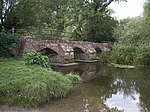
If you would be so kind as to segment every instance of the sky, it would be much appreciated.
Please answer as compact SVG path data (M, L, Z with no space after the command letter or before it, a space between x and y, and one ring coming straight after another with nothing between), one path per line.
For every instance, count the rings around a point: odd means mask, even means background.
M115 11L116 12L112 14L113 17L117 17L117 19L123 19L129 17L134 17L142 15L143 9L143 5L145 1L146 0L127 0L127 2L123 2L117 3L119 2L113 2L109 7Z

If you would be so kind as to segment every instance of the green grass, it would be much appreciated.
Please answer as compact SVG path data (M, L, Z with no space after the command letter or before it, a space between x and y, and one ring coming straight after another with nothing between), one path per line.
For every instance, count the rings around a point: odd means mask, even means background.
M75 73L73 72L66 75L66 77L67 77L71 80L73 84L81 83L83 81L81 77L80 77L78 73Z
M0 59L0 104L6 104L19 106L27 108L34 107L36 107L43 103L47 102L52 99L61 97L65 97L68 93L72 87L72 83L70 79L64 76L60 73L52 71L51 69L45 68L38 66L35 65L35 66L24 65L21 60L10 58L8 59Z
M136 67L132 65L125 65L112 63L109 65L117 68L125 69L129 68L127 69L132 69Z

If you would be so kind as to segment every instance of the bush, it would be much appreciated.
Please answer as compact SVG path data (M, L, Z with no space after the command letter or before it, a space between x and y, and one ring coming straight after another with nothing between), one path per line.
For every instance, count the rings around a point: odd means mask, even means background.
M61 74L62 73L55 72L48 68L44 68L40 66L36 65L33 66L29 65L23 65L22 62L11 58L9 59L1 59L0 64L0 104L9 104L23 107L28 108L32 107L36 107L43 103L47 102L52 99L61 97L65 97L71 89L72 88L72 84L70 80L66 77Z
M120 64L131 65L150 65L150 45L149 47L150 40L150 36L149 38L150 33L149 32L150 24L144 23L146 22L144 18L140 17L136 17L138 18L128 18L124 20L121 21L119 26L115 29L114 37L117 37L117 41L114 45L113 51L109 54L107 55L103 58L104 62Z
M132 47L126 47L115 50L111 53L112 57L111 55L112 60L115 59L115 63L123 64L127 64L132 65L134 62L136 58L136 48L131 46Z
M140 46L136 46L132 45L133 46L130 46L122 48L115 48L110 54L106 54L103 59L104 62L107 63L114 63L118 64L131 65L146 65L144 66L150 65L150 49L148 48L147 50L143 48L140 48Z
M0 57L7 57L11 56L11 55L10 51L15 47L16 43L20 37L20 35L18 34L14 34L2 32L0 32Z
M28 53L26 54L24 63L27 65L34 65L35 64L40 65L44 67L50 67L50 61L48 57L41 54L42 53L36 52L30 52L32 53Z
M142 64L145 65L150 65L150 47L146 47L148 48L144 48L144 50L140 52L142 52L141 55L142 53L141 60Z
M72 82L72 83L76 84L74 83L81 83L82 82L82 78L76 73L70 73L65 76L70 79Z

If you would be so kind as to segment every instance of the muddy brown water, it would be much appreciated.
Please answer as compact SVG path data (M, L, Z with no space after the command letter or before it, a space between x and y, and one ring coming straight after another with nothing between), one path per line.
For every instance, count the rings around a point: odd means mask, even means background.
M78 72L83 79L85 83L75 85L72 91L66 98L58 99L41 106L38 108L34 110L29 110L6 106L0 106L0 112L54 112L150 112L150 69L149 67L145 68L125 69L120 69L107 67L98 63L81 63L80 65L72 67L53 67L53 70L61 72L65 74L67 73L74 72Z

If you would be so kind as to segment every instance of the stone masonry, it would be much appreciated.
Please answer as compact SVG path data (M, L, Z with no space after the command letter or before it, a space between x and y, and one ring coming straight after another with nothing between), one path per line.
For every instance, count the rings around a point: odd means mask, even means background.
M102 54L104 53L112 50L112 48L111 44L107 43L96 43L90 42L76 41L72 41L54 40L35 40L33 39L29 36L23 36L18 42L15 49L12 52L12 54L18 56L22 56L26 54L27 53L36 51L37 52L41 52L46 55L50 57L52 61L52 62L61 63L65 63L72 62L75 60L91 60L100 59L101 55Z

